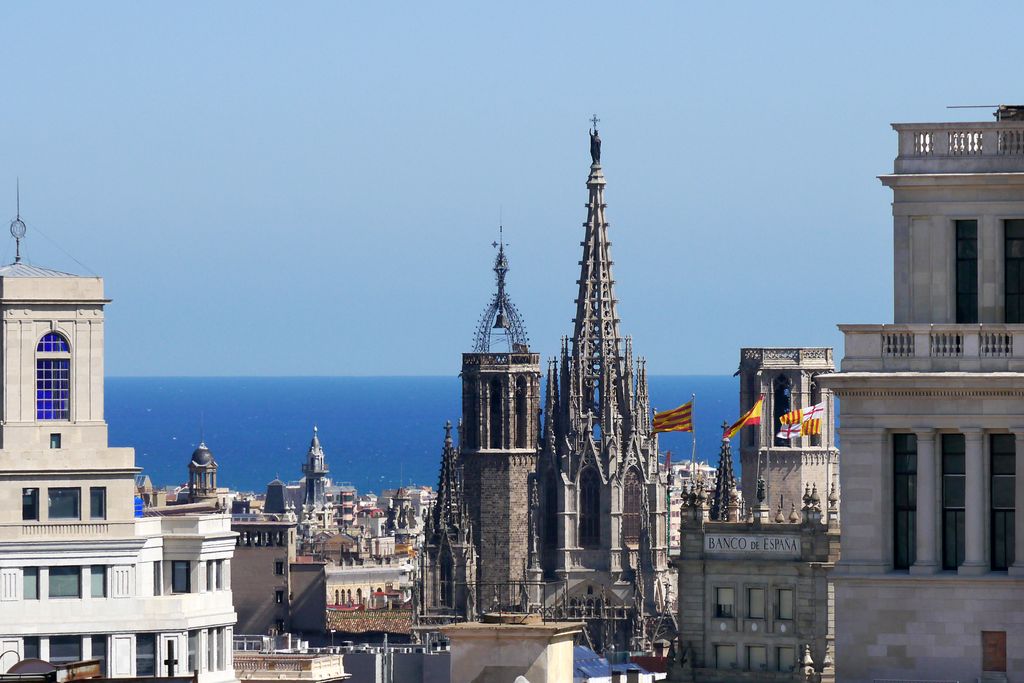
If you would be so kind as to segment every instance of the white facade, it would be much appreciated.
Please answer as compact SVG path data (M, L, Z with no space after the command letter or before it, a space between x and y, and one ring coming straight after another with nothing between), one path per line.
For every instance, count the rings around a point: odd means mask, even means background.
M951 680L1019 680L1024 674L1024 344L1024 330L1015 294L1021 283L1017 258L1024 255L1014 237L1024 226L1024 184L1024 120L1006 120L989 123L939 124L896 124L900 145L894 173L880 178L894 193L895 325L841 325L847 341L840 373L820 379L841 401L841 471L843 532L841 558L834 573L836 609L836 674L839 681L870 681L880 679Z
M228 514L199 513L175 515L166 507L160 517L134 517L134 477L136 473L133 448L109 448L103 410L104 295L101 277L78 277L18 263L0 268L0 358L3 364L3 409L0 437L0 674L20 659L36 657L56 663L91 658L103 659L109 677L167 675L171 652L176 676L197 668L202 683L225 683L236 680L232 666L232 631L236 619L230 589L231 559L235 543Z

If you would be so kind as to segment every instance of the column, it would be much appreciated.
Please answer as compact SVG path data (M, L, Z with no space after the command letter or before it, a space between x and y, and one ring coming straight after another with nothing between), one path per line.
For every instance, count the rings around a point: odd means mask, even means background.
M985 526L986 512L984 491L985 487L985 473L982 444L984 433L980 428L964 428L966 450L965 461L966 474L965 511L965 560L957 572L962 575L974 575L987 573L989 568L985 558Z
M910 570L910 574L931 574L937 572L939 567L936 556L936 523L938 516L936 505L938 480L937 475L935 440L936 436L934 429L915 429L917 439L916 512L916 559Z
M1007 570L1010 576L1024 576L1024 427L1015 427L1013 430L1015 435L1015 557L1013 565Z

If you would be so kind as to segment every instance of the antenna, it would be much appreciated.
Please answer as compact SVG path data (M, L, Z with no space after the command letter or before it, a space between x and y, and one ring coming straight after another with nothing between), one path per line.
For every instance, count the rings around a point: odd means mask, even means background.
M20 217L20 177L16 181L16 218L10 224L10 232L16 241L16 252L15 263L21 263L20 248L20 242L24 237L27 231L26 225Z

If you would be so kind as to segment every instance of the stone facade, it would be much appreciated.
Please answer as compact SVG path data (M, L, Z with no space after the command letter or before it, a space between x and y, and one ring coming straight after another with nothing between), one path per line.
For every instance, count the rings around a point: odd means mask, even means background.
M896 124L900 148L893 173L880 178L894 192L895 325L840 325L847 339L840 373L820 379L842 402L843 553L835 571L837 677L852 682L899 678L958 680L1021 678L1024 671L1024 615L1020 609L1024 583L1024 329L1016 296L1020 283L1018 236L1024 214L1024 149L1016 142L1024 137L1024 121L1011 118L992 123Z
M238 615L236 631L239 635L275 635L285 633L290 627L290 606L292 599L290 568L295 559L296 537L296 521L293 515L252 515L247 519L243 515L232 519L232 530L238 534L235 555L236 559L233 588L235 604Z
M823 492L828 491L839 471L839 454L834 444L834 401L830 391L820 386L818 377L835 371L832 348L743 348L740 352L740 414L744 414L762 394L765 398L761 424L755 428L744 429L740 434L740 459L743 476L743 500L754 501L757 480L762 477L766 483L768 504L773 509L780 504L787 513L794 504L799 508L804 490L809 485ZM779 439L780 416L792 410L803 409L823 403L820 435L807 435L789 439Z

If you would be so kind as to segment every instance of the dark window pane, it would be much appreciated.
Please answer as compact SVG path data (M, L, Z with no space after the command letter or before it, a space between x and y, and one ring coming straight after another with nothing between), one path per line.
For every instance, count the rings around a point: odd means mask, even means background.
M894 502L893 525L893 564L895 569L907 569L915 562L916 474L917 457L916 452L917 443L915 434L893 434L893 498Z
M27 567L23 569L23 599L28 600L35 600L39 599L39 571L38 567Z
M48 516L52 519L80 519L80 488L50 488L48 491Z
M156 672L155 669L155 663L156 639L155 634L143 634L141 633L136 635L136 676L154 676Z
M22 498L22 519L26 521L35 520L39 519L39 488L24 488Z
M973 323L978 321L978 312L977 281L978 277L977 264L977 220L961 220L955 222L956 248L955 283L956 301L956 323Z
M64 664L72 662L82 661L82 640L81 636L51 636L49 639L49 662L52 664Z
M90 517L93 519L106 519L106 487L90 487Z
M107 668L106 664L107 656L107 636L103 635L93 635L91 639L91 658L100 661L100 673L105 676L107 675Z
M190 584L191 579L190 574L190 562L176 560L172 562L172 591L175 593L187 593L191 591Z
M24 655L23 659L40 659L40 638L37 636L26 636L23 640L23 651Z
M81 596L81 567L49 567L49 598L77 598Z

